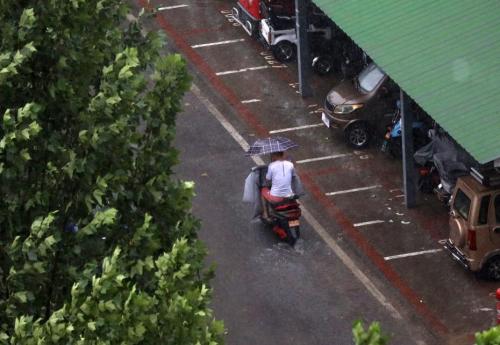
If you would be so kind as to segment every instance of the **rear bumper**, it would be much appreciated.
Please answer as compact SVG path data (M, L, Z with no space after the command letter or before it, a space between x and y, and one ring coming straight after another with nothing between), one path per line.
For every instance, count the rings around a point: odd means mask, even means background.
M449 239L447 239L444 243L444 248L451 254L452 258L461 264L465 269L470 270L471 270L470 262L469 261L463 253L457 249Z

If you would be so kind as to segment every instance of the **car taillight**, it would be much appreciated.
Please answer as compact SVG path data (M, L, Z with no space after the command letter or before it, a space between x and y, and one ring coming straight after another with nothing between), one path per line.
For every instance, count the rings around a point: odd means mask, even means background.
M476 231L474 230L469 229L468 232L468 236L467 243L468 241L469 250L473 250L473 251L477 250L476 235Z

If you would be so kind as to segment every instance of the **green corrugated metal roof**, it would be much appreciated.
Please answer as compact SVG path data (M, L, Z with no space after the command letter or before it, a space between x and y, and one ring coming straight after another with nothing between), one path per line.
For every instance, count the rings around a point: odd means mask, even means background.
M469 0L313 0L317 5L340 27L394 80L465 149L481 164L500 158L500 1L494 0L473 1Z

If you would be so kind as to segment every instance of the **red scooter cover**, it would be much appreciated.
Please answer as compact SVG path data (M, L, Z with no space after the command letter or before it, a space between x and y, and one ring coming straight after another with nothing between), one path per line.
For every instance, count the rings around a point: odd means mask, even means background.
M261 20L260 7L260 0L239 0L239 2L244 9L256 20Z

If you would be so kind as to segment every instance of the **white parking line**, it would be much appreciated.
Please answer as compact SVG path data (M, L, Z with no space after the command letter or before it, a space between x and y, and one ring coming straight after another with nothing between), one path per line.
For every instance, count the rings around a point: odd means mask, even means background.
M415 252L408 253L384 257L384 260L388 261L396 259L404 258L409 257L421 255L435 253L443 251L443 249L435 249L431 250L427 250Z
M185 7L186 7L190 6L186 4L180 4L182 5L177 5L162 7L157 8L158 11L170 10L173 9Z
M361 227L371 225L383 223L386 222L383 220L372 220L374 221L370 221L358 223L353 224L354 227Z
M272 66L266 65L265 66L261 66L245 68L237 70L233 70L220 72L215 73L217 76L231 74L240 73L257 70L270 68Z
M323 240L326 244L361 283L372 296L383 306L384 306L395 319L402 319L401 315L379 289L375 285L370 279L356 264L342 248L337 243L326 230L307 209L302 203L302 214L307 223L309 223L314 230ZM219 122L240 146L246 151L249 147L248 143L227 120L224 116L209 100L202 96L201 92L197 86L193 84L191 90L200 101ZM255 164L263 166L264 162L259 156L253 156L252 158Z
M333 159L349 156L351 156L350 152L345 154L339 154L327 156L313 158L301 160L294 162L297 164L302 164L319 161Z
M305 129L319 127L324 126L324 124L322 123L318 123L316 124L306 125L295 127L281 129L269 131L270 134L272 134L286 132L292 131Z
M245 104L249 103L261 102L261 100L259 99L250 99L248 100L243 100L240 102Z
M202 44L194 45L191 46L191 48L197 48L213 46L229 44L233 43L242 42L246 40L244 39L237 39L233 40L230 40L214 42Z
M339 191L325 193L325 195L330 196L342 194L352 193L355 192L369 190L382 187L380 186L382 185L372 185L374 186L370 186L357 188L347 190L343 190Z

